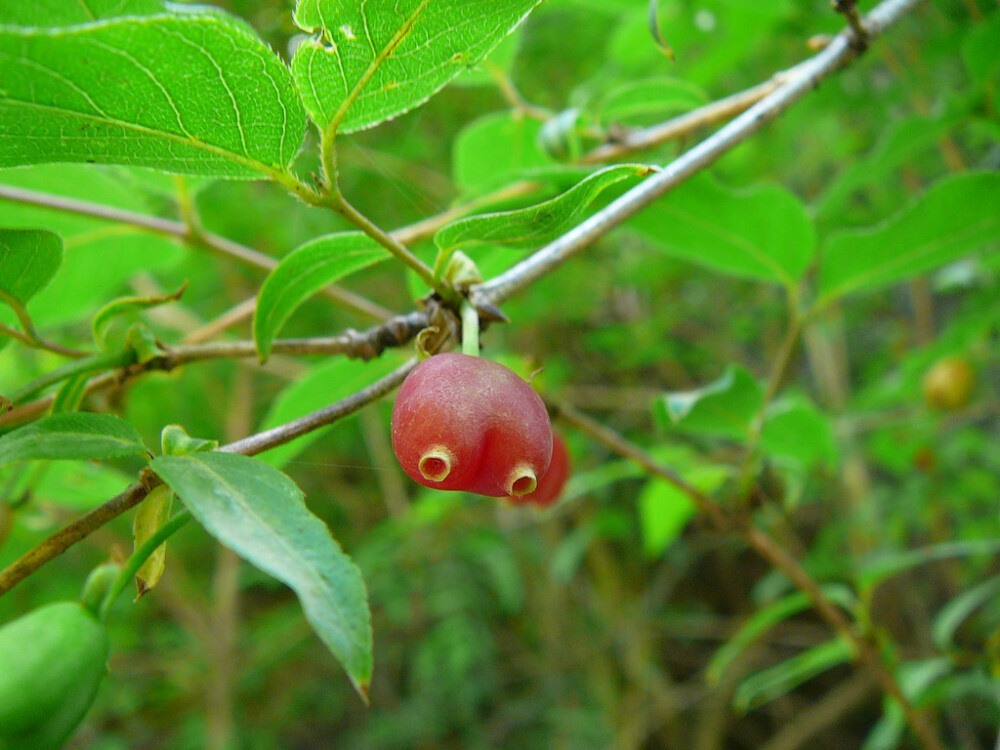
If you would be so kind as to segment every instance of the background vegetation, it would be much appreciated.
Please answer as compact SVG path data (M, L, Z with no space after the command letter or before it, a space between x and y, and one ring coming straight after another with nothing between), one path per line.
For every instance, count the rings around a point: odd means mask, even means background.
M933 0L902 18L859 57L734 151L503 304L509 324L492 324L483 334L483 353L527 375L552 404L573 456L574 474L561 503L544 512L417 487L397 468L388 439L391 397L260 457L290 474L363 574L373 615L375 668L367 708L305 620L294 594L190 524L170 539L165 576L149 596L114 606L109 677L71 747L104 750L155 748L694 748L993 748L1000 719L1000 449L1000 286L997 92L1000 13L990 0ZM388 232L462 206L496 210L532 205L567 189L596 167L585 156L598 146L772 79L811 55L846 22L823 1L671 0L656 10L675 63L653 37L642 0L545 0L489 58L412 112L337 140L339 188L360 213ZM268 270L234 257L215 234L276 260L313 238L358 226L334 211L306 204L277 181L176 178L129 164L24 164L4 155L0 186L44 193L34 204L0 191L0 227L52 229L64 239L64 263L26 308L45 346L18 340L0 350L0 393L9 396L70 361L58 347L92 352L91 320L115 297L185 291L180 299L124 316L144 323L164 346L252 338L249 312ZM412 356L409 342L372 360L275 353L267 363L229 356L117 379L87 395L80 408L121 415L154 447L168 423L225 444L358 392ZM141 460L125 458L98 462L29 462L0 468L0 564L7 565L135 480ZM281 337L319 337L374 326L382 313L409 314L429 289L413 271L392 260L361 270L343 283L363 301L349 306L315 295L289 318ZM132 516L108 523L0 597L0 622L53 600L76 597L89 569L132 552ZM232 0L216 4L247 21L286 62L301 39L289 0ZM708 123L613 160L662 166L713 132ZM545 243L523 248L480 245L466 249L488 280ZM306 182L323 167L312 127L294 170ZM926 378L941 359L953 363L946 388L972 373L950 402ZM151 230L121 211L183 222L187 237ZM111 208L111 220L59 208L58 195ZM42 415L49 402L26 414L34 395L0 420L0 432ZM591 213L640 180L633 177L601 193ZM431 265L436 249L426 233L409 245ZM123 345L125 324L109 326L110 352ZM0 153L16 142L0 121ZM0 318L15 333L24 329L6 308ZM910 721L890 692L906 694Z

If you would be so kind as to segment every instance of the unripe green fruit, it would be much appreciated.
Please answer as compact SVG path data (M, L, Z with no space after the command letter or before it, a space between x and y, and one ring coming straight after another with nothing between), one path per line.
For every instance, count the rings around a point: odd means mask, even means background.
M446 353L433 356L421 363L406 379L398 394L392 415L392 444L397 458L408 475L420 484L446 490L462 490L495 497L522 496L535 490L539 479L548 469L552 451L552 430L545 404L529 384L508 368L496 362L459 353Z
M73 733L91 706L105 672L109 649L109 640L105 626L79 602L58 602L40 608L4 625L0 630L0 750L58 750Z
M973 368L965 359L955 356L939 359L925 374L922 384L923 395L928 406L935 409L950 411L959 409L969 404L975 385L975 374Z

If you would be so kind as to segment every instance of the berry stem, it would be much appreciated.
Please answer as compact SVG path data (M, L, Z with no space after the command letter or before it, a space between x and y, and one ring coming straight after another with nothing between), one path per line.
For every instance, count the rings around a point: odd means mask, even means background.
M462 301L460 309L462 326L462 353L472 356L479 357L479 318L477 310L467 298Z

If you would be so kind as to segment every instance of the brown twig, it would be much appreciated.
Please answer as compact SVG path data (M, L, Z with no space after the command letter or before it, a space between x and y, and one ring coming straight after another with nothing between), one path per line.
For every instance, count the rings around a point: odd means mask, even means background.
M832 0L831 4L834 10L844 16L853 33L852 45L860 52L868 48L869 40L869 33L864 24L857 10L857 0Z
M27 577L89 535L144 500L150 490L161 483L158 477L146 470L142 481L134 483L122 492L44 540L0 572L0 597ZM297 437L346 417L387 394L397 387L416 364L415 359L410 361L356 393L324 408L277 427L221 447L222 451L252 456L291 441Z
M177 221L82 200L0 184L0 199L58 210L79 215L126 224L154 233L170 237L269 273L279 262L267 255L222 236L210 232L194 231L182 221ZM354 293L334 285L329 285L320 292L330 299L345 307L374 318L383 320L392 316L392 312Z
M384 323L361 332L350 328L338 336L300 339L278 339L272 343L273 354L302 355L342 355L367 361L380 356L387 348L404 346L429 324L429 314L423 311L416 311L406 315L394 316ZM226 358L234 359L255 357L257 352L253 341L221 341L198 344L185 344L165 348L165 355L140 363L136 363L123 369L104 373L89 380L85 388L85 395L152 371L170 371L180 366L198 361ZM54 396L48 395L17 406L6 413L0 414L0 427L22 424L44 413L52 403Z
M857 659L870 670L884 692L899 704L909 726L925 750L944 750L926 715L915 707L903 691L891 669L884 663L876 646L856 626L841 609L826 596L819 583L799 562L782 548L748 516L731 514L712 498L693 487L641 448L617 433L574 409L560 404L555 409L556 416L579 430L618 455L633 460L650 474L666 481L684 492L717 530L738 535L753 549L790 580L795 587L806 595L819 615L853 646Z

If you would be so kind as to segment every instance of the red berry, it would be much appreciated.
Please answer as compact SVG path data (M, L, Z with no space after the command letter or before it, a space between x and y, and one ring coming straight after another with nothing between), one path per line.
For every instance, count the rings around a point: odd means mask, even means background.
M553 439L550 421L544 403L531 386L510 369L493 361L458 353L446 353L433 356L421 363L405 380L396 399L392 419L392 443L397 458L408 475L422 485L447 490L462 490L495 497L522 496L535 490L550 463Z
M547 507L555 503L560 496L571 471L569 454L564 440L559 433L553 433L553 443L552 458L548 469L538 482L536 490L518 498L511 498L512 502L519 505L524 504L534 504L540 507Z

